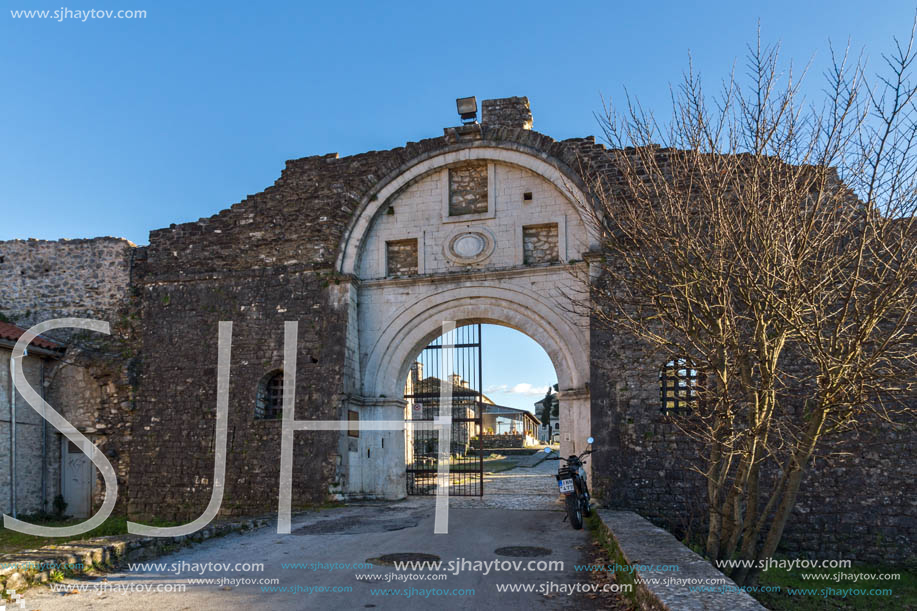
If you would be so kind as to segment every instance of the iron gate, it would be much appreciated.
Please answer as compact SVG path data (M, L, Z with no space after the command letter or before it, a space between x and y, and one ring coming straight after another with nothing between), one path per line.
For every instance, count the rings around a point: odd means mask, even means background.
M438 432L411 426L412 422L431 422L439 415L442 384L444 380L452 383L452 414L451 441L449 449L449 494L459 496L483 496L483 450L481 437L482 389L481 324L460 326L446 335L439 337L423 349L411 367L405 389L408 414L407 418L406 471L408 495L436 495L439 453ZM444 348L453 350L450 355L444 353Z

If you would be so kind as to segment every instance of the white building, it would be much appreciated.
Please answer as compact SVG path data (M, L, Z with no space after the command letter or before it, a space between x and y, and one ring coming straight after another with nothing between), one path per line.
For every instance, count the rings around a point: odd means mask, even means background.
M550 422L541 421L538 430L538 439L543 443L549 443L553 441L559 441L560 422L559 417L552 414L550 417ZM543 411L543 407L545 399L543 398L534 404L536 417L542 418ZM551 393L553 398L556 394L556 391Z

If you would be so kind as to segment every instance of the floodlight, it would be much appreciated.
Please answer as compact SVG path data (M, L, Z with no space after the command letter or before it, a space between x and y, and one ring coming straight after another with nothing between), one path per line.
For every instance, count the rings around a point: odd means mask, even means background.
M464 123L476 122L477 104L475 96L456 99L456 104L457 110L461 118Z

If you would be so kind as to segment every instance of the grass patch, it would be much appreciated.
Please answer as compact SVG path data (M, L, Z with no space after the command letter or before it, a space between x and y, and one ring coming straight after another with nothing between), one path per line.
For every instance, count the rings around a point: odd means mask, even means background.
M43 537L30 535L0 527L0 554L5 554L27 549L39 548L49 545L61 545L71 541L83 540L97 537L127 534L127 518L112 516L93 530L74 537ZM42 526L69 526L85 521L84 519L32 519L22 516L23 521ZM158 521L151 525L158 526L172 526L181 523Z
M504 455L492 454L484 458L483 463L483 468L484 472L496 473L510 470L518 466L518 461L511 459L507 459ZM457 462L450 460L450 472L474 472L478 470L479 464L477 460L469 461L463 459Z
M630 566L614 539L610 535L595 511L593 511L592 515L584 520L584 524L595 541L599 543L606 556L606 566L614 564L621 566ZM630 608L640 608L639 595L633 572L615 571L615 581L619 584L631 586L627 592L622 591L621 595L628 601Z
M856 564L848 568L840 569L794 569L772 568L759 574L758 586L778 586L781 592L750 592L755 598L769 609L776 611L798 611L898 609L917 609L917 574L904 568L884 565ZM860 579L856 580L846 577L852 574L899 574L901 578L896 580ZM891 590L891 595L868 595L869 590ZM823 575L821 579L802 579L802 573ZM814 591L808 594L799 592L805 590ZM849 590L846 596L841 591Z
M505 456L500 454L490 454L483 459L483 468L484 472L496 473L509 470L518 466L518 461L513 459L509 459ZM457 458L453 455L450 459L449 471L455 473L474 472L478 471L480 464L476 457L465 457ZM437 470L437 460L433 459L423 464L423 468L433 471ZM417 468L421 468L421 463L417 463L412 467Z
M513 469L517 467L518 465L517 461L511 460L485 460L484 465L484 472L496 473Z

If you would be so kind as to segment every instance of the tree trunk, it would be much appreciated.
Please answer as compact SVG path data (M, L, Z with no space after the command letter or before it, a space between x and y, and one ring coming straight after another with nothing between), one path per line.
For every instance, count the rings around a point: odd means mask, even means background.
M805 468L813 454L827 416L827 410L820 406L812 416L812 421L805 437L794 455L786 485L764 543L756 556L755 566L741 569L739 573L733 578L738 585L753 585L761 571L760 563L772 557L782 537L783 532L795 505Z

